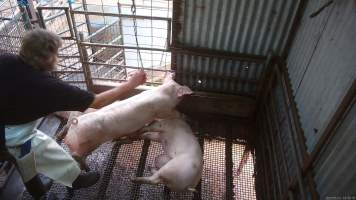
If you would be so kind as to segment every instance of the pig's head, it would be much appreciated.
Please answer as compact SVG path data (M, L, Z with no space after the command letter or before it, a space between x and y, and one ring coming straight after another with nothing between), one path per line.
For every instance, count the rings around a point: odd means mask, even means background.
M143 132L147 131L150 132L150 131L157 132L162 132L171 133L173 129L174 130L177 130L175 129L180 128L186 126L186 124L182 118L178 116L174 118L156 119L141 130L145 130Z
M179 84L173 80L174 76L174 74L172 73L167 73L163 84L166 88L166 90L170 96L177 100L176 104L177 103L181 100L183 96L192 94L193 92L189 87L185 86Z

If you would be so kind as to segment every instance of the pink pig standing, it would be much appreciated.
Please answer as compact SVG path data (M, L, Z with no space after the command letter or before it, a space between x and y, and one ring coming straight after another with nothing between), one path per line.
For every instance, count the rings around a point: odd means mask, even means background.
M68 146L73 155L83 157L95 149L104 142L133 134L140 129L146 124L151 122L156 118L165 118L175 114L174 109L184 95L191 94L192 92L188 87L180 85L173 80L171 75L166 77L163 85L157 87L151 90L148 90L122 101L115 102L96 111L82 115L73 120L70 126L64 141Z

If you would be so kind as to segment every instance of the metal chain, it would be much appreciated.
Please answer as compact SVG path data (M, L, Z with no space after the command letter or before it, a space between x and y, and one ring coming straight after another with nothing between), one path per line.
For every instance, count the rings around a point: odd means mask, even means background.
M133 17L134 31L135 37L137 48L137 52L139 56L139 58L141 65L141 69L144 69L141 55L139 48L138 40L137 31L136 13L136 9L135 0L132 0L131 13L132 11Z

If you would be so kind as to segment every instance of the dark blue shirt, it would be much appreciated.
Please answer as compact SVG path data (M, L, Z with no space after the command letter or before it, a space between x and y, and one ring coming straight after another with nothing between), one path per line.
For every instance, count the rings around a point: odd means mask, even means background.
M64 82L51 76L49 72L41 71L37 70L25 63L19 56L11 54L0 54L0 124L10 125L17 124L21 124L29 122L57 111L71 111L69 110L83 111L87 109L94 99L94 94L71 85Z

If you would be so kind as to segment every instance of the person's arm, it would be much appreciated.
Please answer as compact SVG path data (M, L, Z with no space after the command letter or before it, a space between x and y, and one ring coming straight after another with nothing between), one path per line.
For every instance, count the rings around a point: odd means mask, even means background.
M121 98L126 93L131 91L138 86L146 82L146 75L144 71L143 70L139 70L134 73L130 79L126 82L122 83L116 87L107 91L95 95L94 100L90 105L89 107L91 108L98 109L110 104Z

